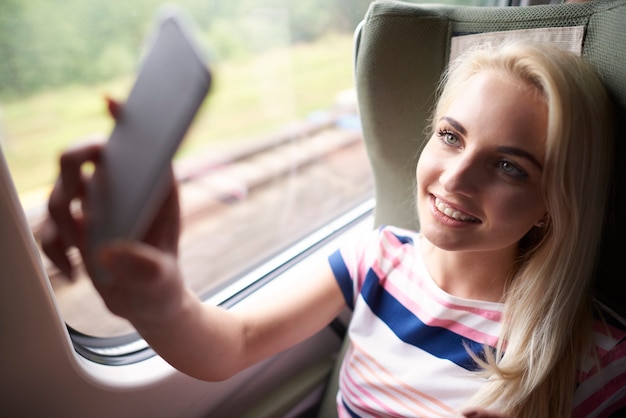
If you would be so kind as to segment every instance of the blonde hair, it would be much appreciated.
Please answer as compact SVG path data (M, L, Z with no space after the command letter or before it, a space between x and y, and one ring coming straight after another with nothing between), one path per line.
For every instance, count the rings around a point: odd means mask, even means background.
M532 228L520 244L519 262L507 288L504 320L499 345L494 353L486 349L484 360L476 358L487 377L487 382L471 401L474 406L497 407L510 414L521 417L570 417L576 381L576 372L581 356L590 350L592 312L592 279L598 252L609 185L612 144L612 125L610 101L603 85L591 66L579 57L546 45L515 42L497 47L478 47L453 62L443 81L443 87L433 121L437 118L471 76L486 69L500 71L534 87L547 104L548 120L542 188L548 213L548 222L543 228Z

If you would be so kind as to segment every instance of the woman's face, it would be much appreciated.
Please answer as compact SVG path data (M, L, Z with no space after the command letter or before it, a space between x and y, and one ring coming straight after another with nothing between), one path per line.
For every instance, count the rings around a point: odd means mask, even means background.
M546 214L546 207L542 197L541 180L546 145L547 107L533 88L516 79L495 71L482 71L472 76L460 90L435 122L435 131L422 153L417 166L417 206L422 232L427 239L439 248L455 251L517 251L517 242Z

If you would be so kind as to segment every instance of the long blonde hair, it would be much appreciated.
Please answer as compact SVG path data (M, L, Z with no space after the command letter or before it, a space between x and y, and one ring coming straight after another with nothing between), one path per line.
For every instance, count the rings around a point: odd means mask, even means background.
M485 349L485 360L476 359L484 370L488 381L470 402L475 405L500 408L507 413L520 417L570 417L577 369L581 356L590 350L591 329L592 281L601 235L609 185L612 144L612 125L610 101L602 83L590 65L577 56L549 46L516 42L498 47L479 47L462 56L452 64L443 81L443 86L433 121L445 109L458 91L473 74L488 69L499 70L535 88L548 106L548 124L542 186L549 219L543 228L533 228L520 243L519 263L507 288L504 321L499 345L495 353Z

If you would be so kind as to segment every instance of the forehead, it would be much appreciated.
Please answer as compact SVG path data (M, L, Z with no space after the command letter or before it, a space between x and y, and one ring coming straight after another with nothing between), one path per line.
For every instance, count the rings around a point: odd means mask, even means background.
M540 87L527 80L504 69L495 69L487 68L475 72L460 81L457 88L450 96L450 103L470 89L474 95L480 91L488 94L492 94L495 98L503 98L511 97L520 100L546 104L546 101ZM502 93L495 96L494 92Z
M516 145L532 149L543 150L545 146L548 113L545 101L537 88L529 83L500 71L488 70L483 70L471 76L454 91L448 103L440 113L438 117L450 117L457 121L466 129L468 136L473 137L485 137L505 144L512 141Z

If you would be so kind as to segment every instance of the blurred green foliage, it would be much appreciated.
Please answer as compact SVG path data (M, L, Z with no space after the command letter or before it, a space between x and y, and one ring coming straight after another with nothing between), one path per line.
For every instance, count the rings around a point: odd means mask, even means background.
M165 2L161 0L78 0L50 1L46 0L1 0L0 5L0 99L5 101L20 98L52 88L70 84L95 83L109 80L122 74L127 74L135 67L137 53L158 10ZM250 53L258 53L259 49L314 40L330 31L351 33L364 14L371 0L181 0L174 2L186 11L197 24L200 39L210 50L211 59L230 59L245 56ZM273 27L285 33L256 39L255 34L273 31L259 31L258 25Z

